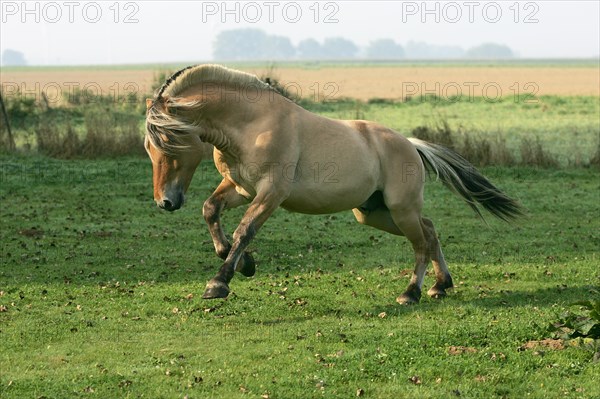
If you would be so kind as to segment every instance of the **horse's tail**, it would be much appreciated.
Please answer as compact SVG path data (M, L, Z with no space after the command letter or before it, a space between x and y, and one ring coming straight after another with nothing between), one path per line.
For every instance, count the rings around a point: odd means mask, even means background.
M433 171L448 188L461 196L470 207L483 219L482 215L477 205L479 204L493 215L505 221L509 221L523 215L522 209L520 205L497 188L472 165L465 159L454 151L439 145L430 143L414 138L408 138L416 148L427 170Z

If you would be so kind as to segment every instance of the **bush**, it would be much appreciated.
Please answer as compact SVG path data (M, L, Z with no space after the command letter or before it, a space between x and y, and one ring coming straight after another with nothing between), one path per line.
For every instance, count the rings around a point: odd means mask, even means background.
M73 131L71 125L66 125L66 131L57 126L54 120L47 118L43 118L35 130L35 134L38 152L53 157L70 158L74 156L80 146L80 143L78 137Z
M442 145L450 149L457 151L455 144L456 135L451 129L447 121L445 120L441 120L434 126L419 126L412 130L411 135L417 138L425 141Z
M505 166L523 165L550 168L558 167L560 162L543 148L539 139L522 139L520 146L521 162L517 162L516 158L506 144L506 140L499 136L494 139L487 138L461 131L453 131L446 120L442 120L434 126L420 126L412 130L411 135L422 140L442 145L457 152L476 166L486 166L490 165Z
M590 167L591 166L598 167L600 168L600 140L597 145L595 154L592 157L589 162Z
M529 166L535 166L547 168L552 167L558 167L559 163L557 159L546 151L542 146L538 137L534 140L525 138L521 142L520 150L521 154L521 164Z
M109 156L138 155L144 154L143 143L143 137L140 127L140 122L137 116L118 114L120 113L98 110L91 110L85 116L84 126L85 130L79 135L71 124L60 125L51 117L46 116L39 124L35 131L38 152L56 158L95 158Z

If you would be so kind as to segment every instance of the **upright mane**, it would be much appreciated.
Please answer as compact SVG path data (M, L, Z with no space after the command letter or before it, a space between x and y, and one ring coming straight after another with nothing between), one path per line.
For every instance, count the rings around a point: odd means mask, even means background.
M186 148L185 140L186 136L198 133L199 126L195 123L184 118L177 111L200 109L204 104L199 100L185 101L178 96L188 88L203 83L213 83L227 85L233 85L241 87L248 86L260 89L276 90L267 83L262 81L254 75L240 71L231 69L219 65L207 64L186 67L172 74L159 89L147 111L146 118L146 136L156 148L167 154L174 154ZM176 112L165 112L165 108ZM227 146L224 142L221 146ZM166 105L166 108L159 105Z
M269 84L262 81L254 75L244 72L227 68L220 65L210 64L189 66L178 71L171 75L161 87L156 95L155 100L161 100L164 96L174 97L186 89L202 82L210 82L226 84L245 85L251 85L262 88L270 88Z

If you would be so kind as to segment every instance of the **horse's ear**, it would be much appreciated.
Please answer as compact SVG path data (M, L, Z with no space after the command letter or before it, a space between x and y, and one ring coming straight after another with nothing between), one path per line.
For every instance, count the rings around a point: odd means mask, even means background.
M150 98L147 98L146 100L146 104L147 110L151 108L154 102L154 100Z

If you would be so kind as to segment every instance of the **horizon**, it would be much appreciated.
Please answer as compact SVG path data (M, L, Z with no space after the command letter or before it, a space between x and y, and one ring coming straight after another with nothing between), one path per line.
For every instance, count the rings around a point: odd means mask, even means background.
M30 69L59 69L72 68L76 69L95 68L105 69L161 67L173 67L206 64L226 64L230 66L248 67L269 65L287 67L317 66L322 67L341 65L348 66L385 66L389 65L398 66L411 66L415 65L432 66L438 65L443 66L502 66L521 65L526 66L527 64L548 66L572 63L584 65L593 64L600 65L600 57L547 58L515 58L502 59L442 58L430 58L414 59L410 58L396 59L374 59L362 58L327 60L295 59L279 60L185 60L167 62L152 62L142 63L130 62L107 64L58 64L36 65L32 64L20 65L2 65L3 69L9 70Z

